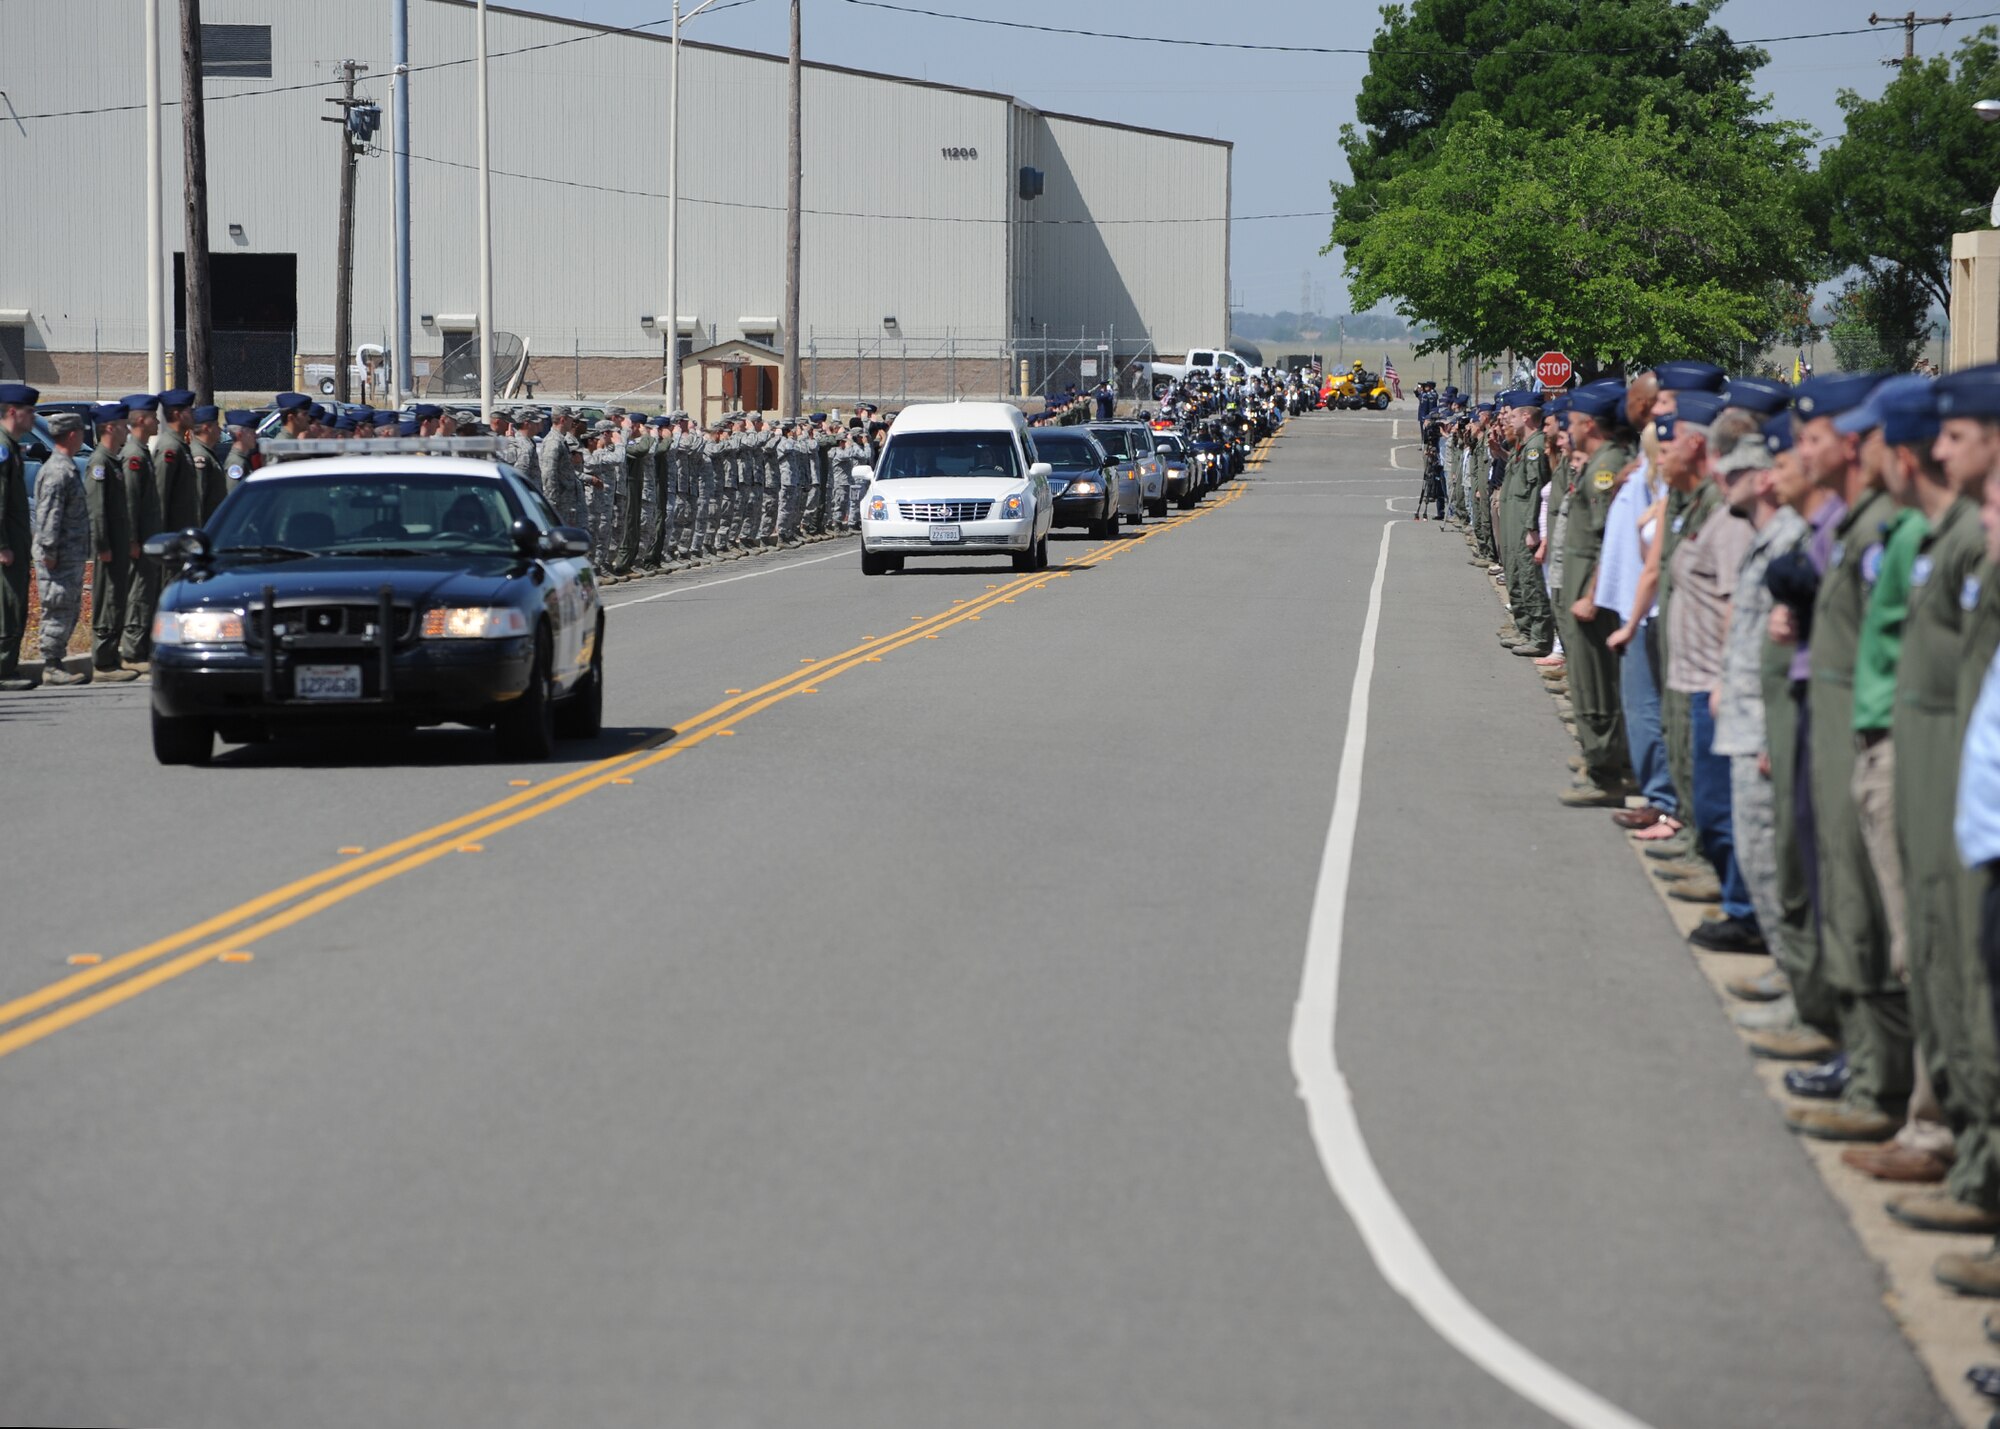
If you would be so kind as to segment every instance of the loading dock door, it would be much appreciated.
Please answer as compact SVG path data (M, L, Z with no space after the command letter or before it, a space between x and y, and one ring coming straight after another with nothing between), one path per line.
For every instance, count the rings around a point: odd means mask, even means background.
M214 386L218 392L274 392L290 388L297 323L297 259L295 253L210 253L213 337L212 356ZM186 373L186 297L184 253L174 254L174 310L176 373Z

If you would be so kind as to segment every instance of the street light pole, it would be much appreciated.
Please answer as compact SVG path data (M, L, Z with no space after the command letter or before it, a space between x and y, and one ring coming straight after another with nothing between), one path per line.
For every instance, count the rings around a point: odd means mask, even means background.
M680 30L684 21L693 19L717 1L705 0L683 16L679 0L673 0L671 43L671 86L669 112L669 137L668 192L669 214L667 252L667 313L669 366L676 406L680 393L679 315L678 308L678 117L681 97Z

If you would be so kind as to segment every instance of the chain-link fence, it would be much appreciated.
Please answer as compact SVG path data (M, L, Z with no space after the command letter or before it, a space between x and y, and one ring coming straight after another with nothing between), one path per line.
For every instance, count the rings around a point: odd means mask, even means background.
M807 402L850 405L862 401L897 404L929 400L1037 398L1059 395L1071 386L1087 391L1103 377L1110 377L1122 396L1149 396L1148 376L1154 348L1143 335L1122 337L1114 331L1008 337L945 332L909 332L887 329L874 333L809 331L801 349L801 377Z

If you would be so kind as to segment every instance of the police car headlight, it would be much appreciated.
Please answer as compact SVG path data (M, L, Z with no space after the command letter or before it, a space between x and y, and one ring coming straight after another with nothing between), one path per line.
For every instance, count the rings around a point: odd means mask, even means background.
M869 498L867 513L870 520L884 521L890 518L890 507L885 497L879 495Z
M999 515L1002 519L1015 520L1024 519L1032 513L1032 501L1028 495L1021 493L1015 493L1004 498Z
M523 636L529 634L527 616L513 607L441 607L426 611L422 626L422 635L429 639L493 639Z
M1102 488L1096 480L1090 479L1074 481L1066 489L1069 494L1085 495L1098 494Z
M157 612L154 620L152 636L154 644L166 646L193 645L242 644L244 640L243 618L239 612L223 610L195 610L182 612Z

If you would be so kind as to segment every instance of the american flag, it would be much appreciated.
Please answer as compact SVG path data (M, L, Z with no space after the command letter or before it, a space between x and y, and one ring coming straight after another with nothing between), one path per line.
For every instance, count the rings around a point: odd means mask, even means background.
M1400 386L1399 377L1392 360L1385 353L1385 359L1383 367L1383 380L1389 387L1397 400L1401 400L1403 396Z

